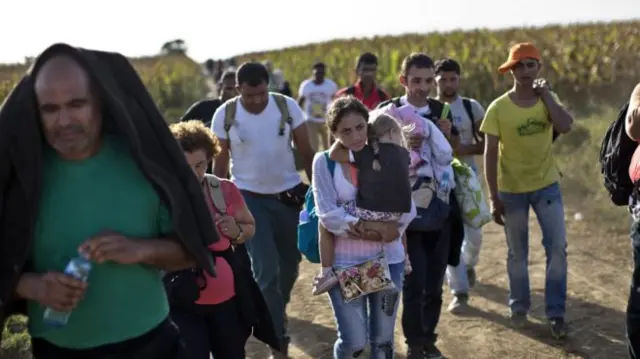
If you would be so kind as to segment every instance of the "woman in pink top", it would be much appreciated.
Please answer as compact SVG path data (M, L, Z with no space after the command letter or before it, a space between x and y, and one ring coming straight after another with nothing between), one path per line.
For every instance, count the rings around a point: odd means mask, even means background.
M239 246L255 234L254 219L247 207L237 187L230 180L215 178L207 178L205 174L206 170L219 150L218 142L212 132L199 121L194 120L173 124L170 129L184 151L187 161L202 184L203 193L221 239L209 247L215 258L217 276L214 278L203 272L204 277L199 297L191 308L171 306L171 318L179 327L191 359L209 359L211 353L215 359L245 359L245 343L252 332L252 323L247 323L245 306L248 301L241 301L254 294L240 298L240 290L244 288L248 277L239 264L243 260ZM224 209L214 199L217 194L224 202Z

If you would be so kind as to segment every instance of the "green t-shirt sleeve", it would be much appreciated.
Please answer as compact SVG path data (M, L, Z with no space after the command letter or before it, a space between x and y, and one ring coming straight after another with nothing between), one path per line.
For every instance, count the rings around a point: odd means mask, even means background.
M481 124L480 128L480 132L493 136L500 137L500 132L498 120L498 114L497 109L494 102L494 104L490 105L486 112L484 119Z
M158 212L157 225L159 235L163 235L172 234L174 231L174 227L172 219L170 212L168 208L165 204L160 204Z

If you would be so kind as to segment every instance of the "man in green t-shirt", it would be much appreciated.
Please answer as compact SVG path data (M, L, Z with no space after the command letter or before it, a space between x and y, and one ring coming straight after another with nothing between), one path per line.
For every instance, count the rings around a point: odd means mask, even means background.
M28 302L29 331L33 339L33 355L37 359L80 358L164 358L169 359L182 358L183 349L177 330L168 318L168 304L162 280L162 272L182 269L193 265L193 260L176 238L168 210L133 158L125 139L115 135L107 135L102 126L108 119L102 108L102 101L87 71L71 56L59 54L48 59L34 74L34 88L45 141L43 159L42 185L28 272L22 273L15 293ZM86 284L62 273L69 260L83 254L93 265ZM43 323L45 308L71 313L67 324L56 329Z

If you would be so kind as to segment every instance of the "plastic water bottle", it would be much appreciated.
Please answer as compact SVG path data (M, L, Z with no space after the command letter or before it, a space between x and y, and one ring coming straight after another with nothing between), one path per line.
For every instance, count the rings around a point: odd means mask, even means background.
M76 279L86 282L88 278L92 266L91 261L81 256L71 260L65 269L64 273ZM47 308L44 313L43 321L46 324L53 327L62 327L66 325L71 314L71 312L59 312L50 308Z
M309 221L309 213L307 212L308 211L304 209L300 211L299 216L299 223L304 223Z

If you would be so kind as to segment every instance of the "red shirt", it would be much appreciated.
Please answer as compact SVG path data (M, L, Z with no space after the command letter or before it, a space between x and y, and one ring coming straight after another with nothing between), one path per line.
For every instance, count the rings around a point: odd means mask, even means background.
M361 81L358 81L352 86L344 88L340 90L336 93L336 97L343 96L349 94L349 89L353 88L353 92L351 94L359 100L370 110L375 109L378 104L387 100L390 98L388 94L379 88L374 84L371 92L367 98L362 88Z
M223 258L218 257L216 260L216 271L217 277L211 277L205 271L206 283L206 288L202 290L196 304L200 304L209 305L222 303L234 297L235 293L234 279L232 269L229 263ZM235 216L237 209L244 207L244 201L242 196L235 184L228 180L224 179L220 179L220 187L224 195L228 215ZM208 247L213 251L223 251L228 249L231 244L231 239L223 236L219 228L216 227L220 240ZM212 221L215 214L219 214L212 201L209 190L209 186L203 184L203 193L212 215Z

